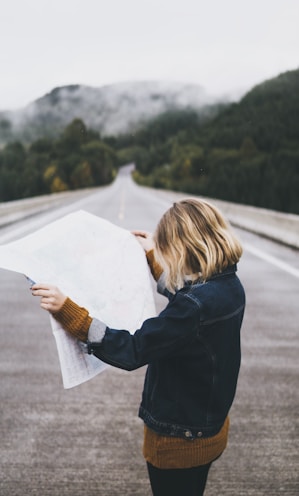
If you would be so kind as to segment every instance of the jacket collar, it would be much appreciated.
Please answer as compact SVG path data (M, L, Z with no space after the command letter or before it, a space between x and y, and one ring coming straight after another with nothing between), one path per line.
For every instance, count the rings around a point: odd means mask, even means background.
M206 282L235 273L237 270L237 265L235 264L229 266L221 272L215 273L209 278ZM188 280L186 277L185 286L190 286L198 284L202 284L202 282L200 281L194 281Z
M220 272L213 274L209 280L224 276L235 273L237 270L237 265L235 264L229 266L221 272Z

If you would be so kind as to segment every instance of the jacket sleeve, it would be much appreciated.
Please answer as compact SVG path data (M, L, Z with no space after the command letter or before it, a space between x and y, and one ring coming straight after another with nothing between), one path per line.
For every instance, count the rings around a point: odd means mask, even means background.
M156 360L173 355L179 352L184 344L193 339L196 334L199 322L200 307L196 303L178 292L158 317L152 318L145 321L140 329L138 329L132 336L127 330L112 329L107 326L104 332L101 322L94 319L90 329L99 327L103 331L99 341L92 341L88 340L88 351L103 361L113 366L127 370L133 370Z

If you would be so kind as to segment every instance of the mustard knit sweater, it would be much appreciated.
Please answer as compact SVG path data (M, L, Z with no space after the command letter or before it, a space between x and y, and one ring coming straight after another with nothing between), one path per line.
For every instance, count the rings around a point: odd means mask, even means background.
M229 418L227 417L221 429L215 436L207 438L201 438L193 440L186 440L182 438L163 436L154 432L145 425L144 430L143 454L145 459L157 468L166 469L189 468L209 463L221 455L227 445L229 426ZM66 299L61 309L53 315L67 331L81 341L86 342L88 338L88 333L92 320L86 308L80 307L69 298ZM152 250L146 253L149 266L155 280L158 280L162 272L162 268L156 262L154 256L154 251Z

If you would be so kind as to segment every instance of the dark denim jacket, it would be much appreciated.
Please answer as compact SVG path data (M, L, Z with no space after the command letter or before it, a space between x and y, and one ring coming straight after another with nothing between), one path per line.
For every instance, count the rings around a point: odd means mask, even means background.
M165 292L169 299L169 303L159 316L145 321L140 329L133 335L126 331L107 328L101 342L88 343L89 352L111 365L128 370L133 370L148 363L139 415L148 427L161 434L190 439L213 436L220 430L228 413L235 395L240 363L240 331L245 305L245 296L243 288L236 274L236 265L214 276L204 283L188 284L174 295Z

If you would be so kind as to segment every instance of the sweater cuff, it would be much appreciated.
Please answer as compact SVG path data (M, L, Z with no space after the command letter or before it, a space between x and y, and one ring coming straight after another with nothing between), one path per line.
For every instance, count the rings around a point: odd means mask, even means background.
M152 249L147 252L146 253L147 262L148 262L151 272L155 280L158 281L158 280L163 272L163 270L161 266L156 262L154 254L154 249Z
M79 306L68 297L67 297L64 303L59 311L52 314L55 319L61 324L64 329L78 339L84 342L87 342L89 328L93 319L89 315L88 311L84 308Z

